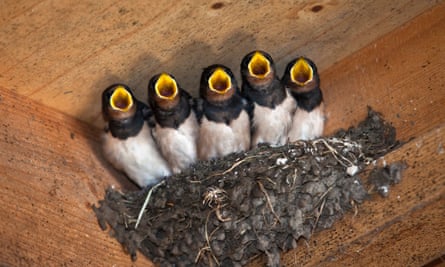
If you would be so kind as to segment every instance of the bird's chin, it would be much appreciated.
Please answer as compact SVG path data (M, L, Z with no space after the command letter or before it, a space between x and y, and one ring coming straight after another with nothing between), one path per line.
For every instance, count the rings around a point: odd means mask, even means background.
M125 111L125 112L109 108L111 109L108 110L108 114L107 118L111 120L119 121L128 119L134 116L136 111L136 110L135 106L134 106L127 111Z
M249 83L255 90L260 91L267 91L269 86L270 86L273 81L273 75L269 75L265 77L260 79L253 76L246 77Z
M180 98L178 96L174 97L176 98L170 99L157 98L156 101L157 106L164 110L170 110L177 106L179 103Z
M304 58L301 58L297 60L293 66L290 71L291 80L295 83L300 86L304 86L313 81L314 76L314 72L312 67L309 64Z
M224 102L230 99L234 95L235 91L233 88L231 88L228 90L223 94L217 92L211 91L213 90L208 90L206 98L208 102L213 103L219 103Z
M312 81L302 86L293 84L293 85L288 88L293 92L298 93L296 94L306 93L311 91L317 88L318 87L318 83L316 81Z

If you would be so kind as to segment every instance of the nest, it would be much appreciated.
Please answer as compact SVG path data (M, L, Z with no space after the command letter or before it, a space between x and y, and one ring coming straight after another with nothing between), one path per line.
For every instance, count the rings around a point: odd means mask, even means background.
M368 194L360 176L362 170L376 159L399 145L395 138L395 129L377 113L369 109L368 117L356 127L340 131L333 136L310 141L300 141L280 147L261 146L245 153L233 154L221 159L199 163L183 173L171 177L149 190L123 193L112 189L107 190L105 198L94 209L103 230L110 226L114 237L122 244L135 261L137 249L154 262L164 266L241 266L261 255L267 255L267 266L280 266L280 253L297 247L297 241L301 238L309 239L314 232L329 227L347 211L353 209L367 198ZM136 228L138 215L146 198L149 202ZM381 185L384 179L375 172L375 180ZM389 178L400 175L394 172L385 172Z

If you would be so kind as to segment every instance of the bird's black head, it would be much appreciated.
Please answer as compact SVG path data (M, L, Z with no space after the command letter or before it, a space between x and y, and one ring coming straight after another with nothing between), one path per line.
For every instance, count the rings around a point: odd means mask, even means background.
M291 92L298 93L303 93L308 92L314 89L319 88L320 82L318 71L315 63L311 60L305 57L300 56L294 59L287 64L284 74L282 78L282 82Z
M258 50L249 53L242 59L241 64L241 75L244 83L248 84L254 89L260 89L269 85L276 79L276 71L275 64L270 54L264 51Z
M118 121L127 119L133 117L136 112L137 108L137 101L134 96L131 90L127 85L121 84L113 84L104 90L102 94L102 113L105 121Z
M238 91L237 83L233 73L229 68L223 65L219 64L215 64L208 67L204 68L201 78L200 85L200 96L204 99L212 103L224 102L230 99L233 95L237 93Z
M180 98L180 88L174 76L166 73L161 73L152 77L149 82L148 89L148 102L152 109L159 108L165 110L169 110L178 105Z

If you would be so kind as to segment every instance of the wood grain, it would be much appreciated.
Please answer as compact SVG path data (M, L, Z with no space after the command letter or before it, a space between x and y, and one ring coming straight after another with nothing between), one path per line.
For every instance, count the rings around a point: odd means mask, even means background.
M115 264L121 266L128 266L132 264L129 257L125 255L119 243L100 230L94 213L90 207L103 197L105 188L111 185L128 189L136 189L125 177L113 171L103 162L98 146L98 131L92 127L3 88L0 88L0 241L0 266L111 266ZM149 260L139 259L137 266L147 265Z
M241 58L249 51L255 49L264 49L274 55L280 74L287 62L298 54L303 54L314 59L322 70L441 2L434 0L419 1L411 0L392 1L378 0L372 2L337 0L303 1L203 1L132 1L122 2L110 0L100 1L81 0L77 1L60 0L22 1L8 1L0 3L0 85L62 112L98 126L100 92L113 82L125 82L136 90L136 95L145 100L147 83L151 76L161 71L167 71L173 73L185 89L196 95L202 68L212 63L222 63L231 67L238 75Z
M399 138L405 140L425 133L444 121L445 105L445 50L442 46L445 42L445 4L441 4L407 23L398 29L373 42L366 47L322 73L322 87L325 97L328 115L328 119L325 132L329 134L340 127L346 127L359 121L365 116L367 109L363 107L368 104L375 109L384 113L387 120L392 122L397 129Z
M443 228L443 223L445 211L445 198L443 192L439 199L435 200L430 203L424 203L414 206L412 211L395 219L382 227L378 227L369 234L351 243L327 259L327 263L322 265L360 266L385 266L389 265L398 266L422 266L432 260L444 254L445 248L443 241L445 237L445 231ZM290 262L290 266L295 266L292 262Z

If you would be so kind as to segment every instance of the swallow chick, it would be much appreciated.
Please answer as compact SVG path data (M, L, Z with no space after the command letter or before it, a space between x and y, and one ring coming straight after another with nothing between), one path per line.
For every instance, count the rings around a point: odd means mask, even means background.
M200 159L205 160L224 156L231 153L243 151L249 149L250 143L250 127L249 116L246 110L246 106L247 102L240 96L235 78L231 70L227 67L219 64L215 64L204 69L201 77L200 86L200 94L202 101L202 113L198 143L198 154Z
M197 161L197 149L196 145L199 132L199 126L195 112L193 109L193 99L187 92L180 87L175 79L172 75L165 73L161 73L151 78L148 87L148 102L153 111L156 123L153 131L153 135L158 145L161 152L168 162L173 173L179 173Z
M117 169L124 172L133 181L141 187L151 186L157 183L162 179L171 174L169 166L158 150L155 142L152 137L151 130L147 120L151 114L149 107L136 99L128 86L121 84L114 84L103 91L102 98L102 112L104 120L107 124L103 138L102 148L105 158Z
M287 136L292 124L292 117L296 108L296 104L294 99L287 91L284 86L280 81L276 73L275 63L270 55L263 51L253 51L246 55L241 62L242 90L242 95L253 105L251 113L251 126L252 134L251 147L253 148L261 143L267 143L273 146L284 145L287 141Z
M289 141L292 142L299 140L310 140L321 136L323 132L325 119L324 112L323 96L320 87L320 80L316 65L310 59L303 57L299 57L289 62L282 78L282 82L287 90L289 91L296 101L297 105L297 109L292 120L292 126L288 135Z

